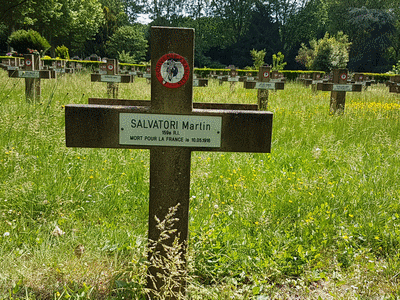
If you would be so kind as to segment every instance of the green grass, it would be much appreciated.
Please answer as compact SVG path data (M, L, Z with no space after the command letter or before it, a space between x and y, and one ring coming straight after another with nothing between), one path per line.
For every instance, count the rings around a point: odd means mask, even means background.
M193 299L290 299L296 296L306 299L400 299L400 98L382 85L371 87L361 93L347 93L345 114L341 116L329 115L329 93L314 93L299 84L287 83L284 91L270 92L268 109L274 113L272 151L268 154L193 152L190 209L189 268L189 295ZM25 100L23 80L11 79L2 70L0 80L0 299L119 299L140 298L145 282L146 269L145 260L148 207L149 151L143 150L65 148L64 105L72 103L86 103L88 97L106 97L106 85L101 83L91 83L89 74L67 75L56 80L42 80L42 102L28 104ZM193 100L198 102L257 103L257 91L242 89L241 84L230 90L228 82L220 86L213 80L208 88L195 88ZM150 99L150 86L141 78L132 84L120 84L120 99ZM86 248L80 259L75 256L74 250L80 244ZM57 225L65 234L58 236L52 234Z

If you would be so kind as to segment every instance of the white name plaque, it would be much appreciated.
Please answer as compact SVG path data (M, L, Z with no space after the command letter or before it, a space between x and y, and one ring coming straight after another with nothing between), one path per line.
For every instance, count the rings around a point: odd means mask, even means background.
M342 84L334 84L332 90L333 91L339 91L348 92L352 92L352 85Z
M149 73L145 73L144 75L143 73L143 78L151 79L151 74Z
M255 86L256 89L275 90L275 83L273 82L257 82Z
M100 81L103 82L112 82L117 83L121 82L121 76L117 75L101 75L101 77Z
M228 77L228 81L231 82L238 82L239 81L239 77L235 76L237 77Z
M119 113L119 143L122 145L135 145L158 146L193 147L206 147L219 148L221 145L221 135L222 117L204 116L176 115L146 114L124 113Z
M40 78L40 74L39 71L18 71L18 77L23 78Z

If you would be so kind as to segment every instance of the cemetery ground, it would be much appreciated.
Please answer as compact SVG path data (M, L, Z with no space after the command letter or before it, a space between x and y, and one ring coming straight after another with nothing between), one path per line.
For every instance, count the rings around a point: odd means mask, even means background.
M283 91L270 92L268 109L274 113L271 154L192 152L188 269L188 294L190 299L400 299L400 97L390 93L384 85L376 85L361 93L347 93L345 113L341 115L329 115L329 92L312 93L311 89L289 82ZM65 144L64 119L64 104L87 103L88 97L107 97L105 84L90 82L90 73L68 74L55 80L42 81L42 102L26 103L23 79L10 79L2 70L0 79L0 299L142 299L146 280L146 254L148 214L149 150L67 148ZM244 90L238 83L232 92L227 83L221 86L211 79L209 87L194 89L194 102L257 104L257 90ZM150 85L138 77L134 83L119 86L119 96L125 99L150 99ZM172 274L176 262L172 259L169 264Z

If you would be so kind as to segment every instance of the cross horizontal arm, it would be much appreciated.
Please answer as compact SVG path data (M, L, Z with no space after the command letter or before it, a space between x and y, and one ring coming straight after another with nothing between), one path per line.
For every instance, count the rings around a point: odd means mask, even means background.
M133 107L98 105L66 105L65 110L66 146L71 147L104 148L121 148L148 149L160 147L161 146L143 145L132 145L120 144L120 113L145 114L152 114L150 107L141 106ZM194 151L242 152L250 152L269 153L271 147L272 125L273 113L264 111L236 111L220 110L194 109L189 116L208 117L221 117L221 122L220 143L220 147L187 147Z
M193 102L193 108L198 109L217 109L240 110L258 110L258 106L255 104L239 104L233 103L235 104L221 103L211 103ZM137 100L119 99L97 98L88 98L88 104L109 105L135 106L150 106L152 101L148 100Z
M106 82L125 83L130 83L131 81L131 75L127 74L110 75L104 74L91 74L91 81L94 82Z
M30 78L51 79L51 71L45 70L9 70L8 73L9 77L16 78Z

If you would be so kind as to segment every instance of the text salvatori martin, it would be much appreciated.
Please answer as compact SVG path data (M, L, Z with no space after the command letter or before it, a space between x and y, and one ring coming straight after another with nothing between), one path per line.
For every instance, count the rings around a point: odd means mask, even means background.
M161 119L153 120L149 119L131 119L131 128L136 129L147 129L178 130L188 130L211 131L211 125L205 122L195 122L195 123L188 121L165 120Z

